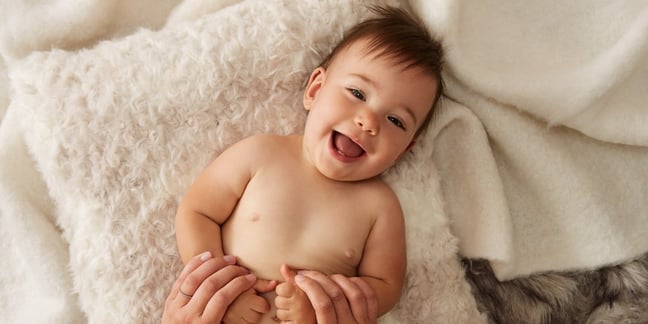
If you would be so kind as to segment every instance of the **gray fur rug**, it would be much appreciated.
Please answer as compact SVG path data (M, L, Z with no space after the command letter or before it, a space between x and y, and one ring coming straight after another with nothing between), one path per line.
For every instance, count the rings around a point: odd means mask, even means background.
M640 324L648 323L648 253L635 260L622 264L591 271L544 273L503 282L497 281L487 261L479 260L463 259L463 264L466 271L466 277L476 298L479 310L487 314L490 323L509 324L529 324L570 323L605 324L609 323Z

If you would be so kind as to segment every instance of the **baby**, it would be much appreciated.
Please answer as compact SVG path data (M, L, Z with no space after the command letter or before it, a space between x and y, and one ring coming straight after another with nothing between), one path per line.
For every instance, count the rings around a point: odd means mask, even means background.
M396 195L380 176L414 145L416 137L428 122L441 92L441 46L432 40L422 25L405 11L393 8L373 8L378 15L353 27L321 65L312 72L303 95L303 104L308 113L303 135L258 135L247 138L227 148L201 173L183 197L176 216L177 245L184 262L205 250L217 255L236 255L242 264L260 279L255 289L243 295L229 308L225 323L291 321L298 323L314 323L314 315L308 298L291 282L295 269L315 270L327 275L338 274L363 279L377 295L379 316L389 311L399 299L406 270L405 232L402 210Z

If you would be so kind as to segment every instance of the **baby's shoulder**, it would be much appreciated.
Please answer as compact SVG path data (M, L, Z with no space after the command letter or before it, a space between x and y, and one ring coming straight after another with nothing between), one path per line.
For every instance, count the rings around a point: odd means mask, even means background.
M364 182L361 189L358 191L363 192L364 199L373 203L369 204L373 209L388 211L392 211L396 209L400 210L401 207L397 196L392 187L379 177L377 177Z
M301 144L299 137L292 135L283 135L261 134L250 136L242 140L231 146L228 150L231 151L230 155L234 157L234 160L247 165L253 169L266 168L279 165L284 166L292 162L297 154Z
M281 148L285 148L290 141L290 136L270 134L257 134L245 138L232 146L239 150L245 151L251 154L259 153L260 154L267 153L271 153Z
M381 179L380 179L376 194L381 197L375 201L374 210L378 216L378 219L386 224L401 224L403 221L404 214L400 200L395 192L389 184Z

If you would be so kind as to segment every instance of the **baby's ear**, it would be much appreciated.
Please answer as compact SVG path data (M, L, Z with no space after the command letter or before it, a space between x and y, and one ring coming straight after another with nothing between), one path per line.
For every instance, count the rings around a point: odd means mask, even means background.
M326 75L326 70L322 67L317 67L311 74L308 83L304 92L303 101L304 108L307 110L311 110L312 103L316 97L325 79Z

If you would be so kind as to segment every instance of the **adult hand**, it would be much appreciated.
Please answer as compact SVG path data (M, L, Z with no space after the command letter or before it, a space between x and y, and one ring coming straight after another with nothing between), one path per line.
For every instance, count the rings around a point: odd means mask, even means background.
M334 275L328 276L316 271L299 271L299 273L295 278L295 284L305 292L309 299L315 311L318 324L333 324L344 323L373 324L377 323L378 304L375 293L367 283L360 278L356 277L348 277L341 275Z
M162 319L162 324L183 323L220 323L229 305L243 292L253 287L256 277L243 267L236 265L236 258L232 256L213 258L209 251L192 258L187 264L175 282L165 303L165 307Z

